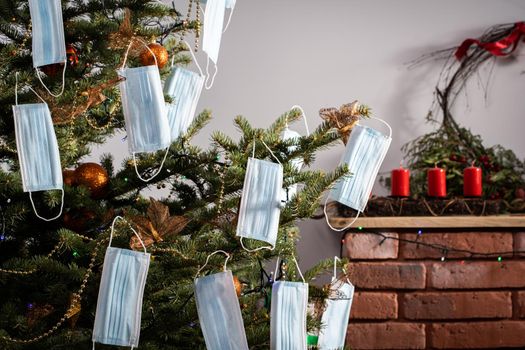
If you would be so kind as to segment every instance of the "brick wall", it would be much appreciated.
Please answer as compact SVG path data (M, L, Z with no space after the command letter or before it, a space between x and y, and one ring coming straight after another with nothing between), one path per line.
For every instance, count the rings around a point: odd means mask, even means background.
M379 236L361 231L347 232L343 242L343 256L349 257L348 274L349 278L356 288L347 335L347 345L352 349L472 349L495 348L525 348L525 257L504 258L500 263L497 259L482 259L470 258L464 254L440 251L419 245L383 239ZM426 232L419 236L418 241L438 244L473 251L490 253L525 249L525 232L457 232L441 230ZM381 232L402 239L415 239L418 235L411 230L395 232Z

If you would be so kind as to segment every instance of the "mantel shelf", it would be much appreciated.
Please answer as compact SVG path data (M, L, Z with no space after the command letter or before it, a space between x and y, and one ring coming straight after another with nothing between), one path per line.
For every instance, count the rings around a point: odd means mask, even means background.
M352 228L362 227L367 228L494 228L498 227L507 228L525 228L525 215L496 215L494 216L439 216L435 217L431 216L381 217L361 217L357 219ZM348 225L352 220L352 218L340 217L331 217L330 224L336 228L342 228Z

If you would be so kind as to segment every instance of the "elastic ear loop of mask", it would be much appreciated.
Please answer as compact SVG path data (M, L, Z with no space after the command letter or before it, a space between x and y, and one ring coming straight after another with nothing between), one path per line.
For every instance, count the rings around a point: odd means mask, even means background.
M357 210L357 214L355 218L346 226L342 228L339 229L335 228L330 224L328 215L327 210L327 204L329 197L329 193L326 198L324 203L323 210L325 218L325 220L327 224L333 231L340 232L344 231L351 227L355 222L358 218L361 213L361 211ZM390 125L385 121L382 119L375 117L371 117L370 119L378 120L380 122L387 126L388 130L389 130L389 134L388 138L390 139L392 136L392 129ZM374 173L377 173L382 162L381 160L381 162L377 162L376 167L374 170ZM386 155L384 153L383 157Z
M129 223L129 222L122 217L120 216L116 216L113 221L111 227L110 237L108 245L108 247L110 247L112 242L114 231L114 227L116 223L119 219L125 222L133 232L136 236L141 244L144 250L144 254L147 254L146 246L144 244L140 236L136 231ZM95 350L95 341L93 341L93 344L92 349ZM131 346L130 350L134 350L134 346Z
M202 70L190 45L186 40L182 40L182 41L188 48L193 61L199 70L200 76L204 76L204 74ZM175 56L176 55L172 54L171 65L172 69L174 65L174 60Z
M218 72L218 67L216 63L214 61L215 69L215 73L214 73L210 83L208 85L209 77L210 79L209 66L210 59L208 55L207 59L206 68L206 77L205 81L204 86L206 90L210 90L214 83L215 78ZM205 12L201 5L199 3L199 8L201 11L204 19L205 15Z
M217 250L207 256L205 263L203 266L199 268L194 278L195 279L197 278L200 273L208 263L210 258L214 255L220 253L224 254L226 257L226 259L224 263L223 271L227 271L227 263L231 256L230 254L223 250Z
M111 245L114 233L114 227L116 223L119 219L125 222L129 227L138 239L142 246L144 250L144 254L147 254L146 246L145 245L139 234L137 232L131 225L127 220L120 216L116 216L113 221L111 227L110 237L108 245L109 248Z
M34 202L32 198L32 193L30 190L29 195L30 201L35 214L38 218L47 222L49 222L57 219L62 215L64 203L64 192L63 187L61 190L60 188L61 194L61 205L60 210L57 216L48 219L43 217L39 215L36 209ZM15 74L15 105L18 106L18 78L19 74L17 71ZM43 103L47 105L46 101L31 87L29 85L29 88Z
M246 251L251 253L265 249L272 251L275 249L275 246L269 245L271 246L264 246L256 248L251 250L246 248L243 242L243 238L241 235L240 241L242 248ZM275 155L267 145L264 141L260 140L260 141L267 149L277 162L281 165L282 165L278 158ZM255 144L257 140L258 139L254 138L253 143L252 154L252 158L255 158Z
M306 115L303 108L302 107L298 105L295 105L291 107L290 110L298 109L301 111L303 119L305 125L307 137L308 136L310 135L309 127L307 122ZM288 127L288 120L286 123L286 127Z
M217 63L214 62L215 71L212 77L210 83L209 80L210 80L209 63L212 60L208 57L207 56L206 71L205 89L209 91L212 87L214 83L214 81L218 73L218 67Z
M62 85L61 90L59 94L53 94L44 83L40 76L41 71L37 68L39 67L35 67L37 77L42 85L48 93L52 96L56 98L60 97L64 92L65 90L65 75L67 64L67 58L64 62L64 66L62 76Z
M232 17L235 7L234 5L230 10L229 17L226 24L225 28L224 28L222 33L225 33L227 30L231 22Z
M292 258L295 263L297 270L304 284L306 282L303 275L301 271L298 263L296 259L295 255L292 255ZM279 267L280 257L281 256L278 256L274 273L274 281L277 277L277 272Z
M136 157L136 152L132 152L133 161L136 174L139 179L144 182L148 182L154 179L161 171L164 165L166 159L169 152L169 147L167 147L162 161L158 169L147 179L142 177L138 171ZM124 58L123 63L120 69L124 68L126 64L128 55L131 47L134 40L140 41L147 50L151 53L153 57L155 62L155 66L158 67L156 56L146 43L142 40L137 38L133 38L130 42L127 48Z

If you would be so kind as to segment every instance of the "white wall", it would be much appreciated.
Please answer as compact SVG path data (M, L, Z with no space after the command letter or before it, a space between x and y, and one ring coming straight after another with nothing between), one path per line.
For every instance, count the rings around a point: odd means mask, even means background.
M278 116L294 104L303 105L311 128L322 122L317 113L321 107L339 106L356 99L371 106L375 115L387 120L393 127L393 142L381 170L388 171L397 166L402 158L400 146L431 129L424 121L433 97L433 90L443 62L429 61L409 71L406 63L424 54L458 45L465 38L478 36L491 25L525 20L525 0L442 0L438 1L406 0L389 1L365 0L238 0L231 26L223 37L219 59L219 70L214 87L202 94L198 109L210 108L215 118L194 141L203 146L208 145L210 131L219 129L233 136L237 135L231 119L241 113L257 127L266 127ZM500 144L515 151L521 159L525 157L524 121L525 117L525 49L521 48L513 58L498 59L490 80L488 99L484 99L479 81L474 78L467 90L467 99L458 103L455 109L456 120L482 135L487 145ZM305 221L300 224L302 236L299 247L303 267L310 266L320 259L339 253L340 234L329 231L323 221ZM314 167L330 170L337 165L343 149L342 144L320 154ZM126 155L126 146L117 136L114 143L103 147L99 151ZM490 65L478 74L481 82L486 82ZM184 13L187 2L176 0L177 7ZM206 61L202 52L198 54L201 64ZM298 123L294 128L302 132L304 127ZM374 193L382 193L377 187Z

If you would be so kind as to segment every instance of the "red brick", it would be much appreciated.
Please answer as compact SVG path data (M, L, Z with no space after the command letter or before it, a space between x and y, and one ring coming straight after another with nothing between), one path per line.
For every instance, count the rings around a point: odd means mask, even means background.
M382 320L393 319L397 319L398 311L398 306L397 295L394 293L361 292L360 292L355 292L351 310L351 319L378 319Z
M426 342L425 331L425 325L417 323L350 323L347 333L346 340L346 346L353 349L425 349Z
M501 262L474 261L476 262L468 261L464 263L446 261L432 264L429 274L429 286L439 289L456 289L499 288L516 288L525 287L525 261L505 261Z
M434 323L431 327L431 347L439 349L468 349L518 347L522 348L525 347L525 321L498 321L494 322L475 322L453 323Z
M358 263L348 263L348 278L357 288L376 289L424 289L426 281L426 269L423 263L375 262L362 262Z
M343 255L351 259L396 259L398 256L398 234L394 233L382 233L388 236L397 239L387 239L385 240L380 236L374 234L364 233L350 233L346 235L344 245Z
M458 319L481 318L512 318L512 301L510 292L443 292L439 293L406 293L401 301L404 317L408 319Z
M517 251L521 251L525 252L525 232L517 232L514 237L515 245L514 249ZM524 256L525 256L525 253L519 255Z
M517 301L516 310L517 316L521 318L525 318L525 291L518 291L517 296Z
M512 233L496 232L471 232L469 233L424 233L418 237L418 234L401 234L402 239L414 240L418 239L419 242L442 245L458 249L486 253L490 253L513 250L513 240ZM420 245L405 242L401 242L400 247L400 257L408 259L440 258L444 253L440 250ZM447 252L447 258L455 258L470 257L467 254L458 252Z

